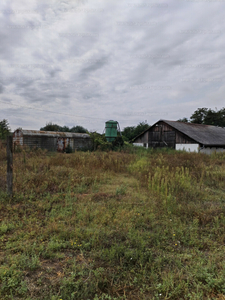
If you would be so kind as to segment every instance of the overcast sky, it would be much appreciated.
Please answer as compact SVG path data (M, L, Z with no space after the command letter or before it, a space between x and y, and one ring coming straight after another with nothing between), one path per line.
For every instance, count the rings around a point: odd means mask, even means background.
M103 132L105 121L112 119L119 122L121 129L127 126L132 126L146 120L151 125L160 119L175 120L185 117L189 118L196 109L202 107L219 109L225 106L224 62L225 58L225 24L224 20L225 0L167 0L163 1L135 0L67 0L63 1L51 0L44 1L24 0L1 0L0 5L0 120L5 119L9 121L12 131L19 127L38 130L50 121L62 126L66 125L70 127L80 125L91 131Z

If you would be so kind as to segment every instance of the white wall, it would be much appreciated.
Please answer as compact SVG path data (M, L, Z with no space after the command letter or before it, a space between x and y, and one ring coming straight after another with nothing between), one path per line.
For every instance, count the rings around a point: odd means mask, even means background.
M144 147L144 143L133 143L134 146L139 146ZM148 143L146 143L146 148L148 148Z
M190 152L199 152L199 144L176 144L176 148L174 149L179 150L184 150Z
M215 152L217 153L221 152L225 152L225 149L223 148L209 147L207 147L199 150L201 151L199 152L207 154L211 154Z
M176 144L176 150L184 150L188 152L198 152L207 154L211 154L215 152L225 152L225 150L224 148L208 147L204 148L200 148L199 144ZM134 146L137 146L144 147L144 143L133 143ZM148 148L148 143L146 143L146 148Z

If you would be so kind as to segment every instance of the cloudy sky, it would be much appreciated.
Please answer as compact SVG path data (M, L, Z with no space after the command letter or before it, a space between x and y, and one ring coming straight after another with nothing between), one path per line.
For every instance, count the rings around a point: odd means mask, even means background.
M12 130L21 127L25 129L39 129L48 122L70 126L81 125L91 131L103 132L104 122L110 119L117 120L122 128L135 125L146 120L151 125L160 119L175 120L190 116L198 108L203 107L220 109L225 106L224 96L225 92L224 78L225 44L225 24L224 20L225 0L166 0L162 1L136 0L50 0L46 1L22 0L1 0L0 5L0 120L5 119L9 121Z

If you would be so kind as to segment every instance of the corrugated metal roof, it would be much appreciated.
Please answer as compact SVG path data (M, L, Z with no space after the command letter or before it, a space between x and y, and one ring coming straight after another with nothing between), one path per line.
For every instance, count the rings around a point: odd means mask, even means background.
M46 131L28 130L21 129L18 129L15 131L19 130L23 135L34 136L40 136L53 137L53 136L57 137L74 138L90 138L90 136L89 134L81 133L62 132Z
M209 125L191 123L187 123L178 121L173 121L161 119L133 139L133 142L158 123L158 122L163 121L177 130L185 134L199 143L208 146L225 146L225 128Z
M195 141L204 145L216 145L220 146L225 145L225 128L209 125L198 124L192 123L186 123L177 121L161 120L159 120L164 122L183 133L195 140Z

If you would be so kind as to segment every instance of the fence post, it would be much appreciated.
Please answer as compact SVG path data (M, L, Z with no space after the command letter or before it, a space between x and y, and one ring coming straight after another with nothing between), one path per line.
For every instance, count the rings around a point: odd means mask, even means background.
M7 191L10 196L14 195L13 194L13 150L13 141L12 136L7 136Z

